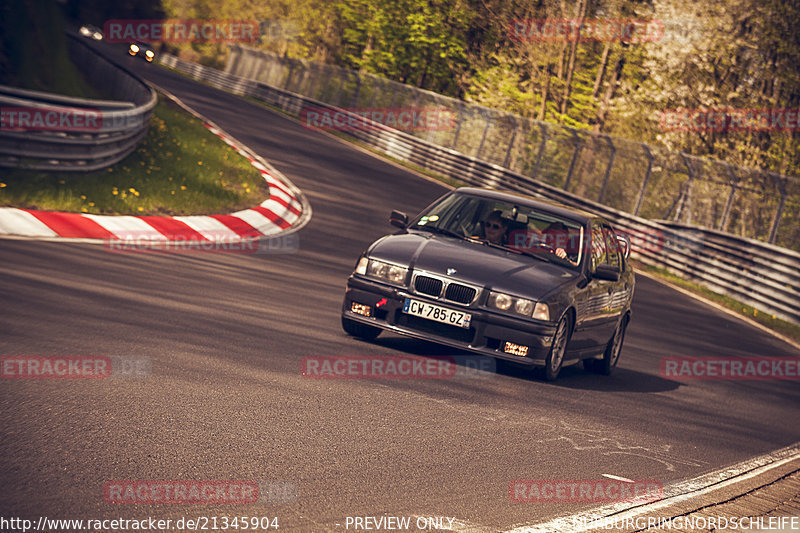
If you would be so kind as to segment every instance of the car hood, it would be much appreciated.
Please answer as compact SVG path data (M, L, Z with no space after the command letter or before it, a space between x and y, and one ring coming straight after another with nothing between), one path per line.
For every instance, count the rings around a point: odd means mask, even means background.
M437 234L423 233L410 233L388 236L376 241L369 252L370 257L403 265L408 265L416 271L423 271L491 289L538 300L556 288L578 276L578 272L563 266L533 257L506 251L481 244ZM448 269L455 269L454 274L447 274Z

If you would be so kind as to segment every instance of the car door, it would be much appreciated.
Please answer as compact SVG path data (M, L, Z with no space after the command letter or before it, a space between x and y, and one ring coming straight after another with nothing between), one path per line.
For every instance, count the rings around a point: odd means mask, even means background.
M611 321L612 332L620 316L626 308L632 289L628 279L624 274L626 268L625 259L623 254L616 234L610 226L603 224L603 229L606 239L608 258L608 263L619 268L620 272L620 277L619 281L613 283L613 289L607 304L607 313Z
M610 263L607 234L604 230L600 221L594 221L591 226L590 235L590 252L587 276L588 281L578 302L578 312L581 331L578 335L576 349L594 348L606 344L612 333L615 322L611 308L611 303L616 286L616 282L599 279L594 276L598 265ZM615 259L619 260L618 253Z

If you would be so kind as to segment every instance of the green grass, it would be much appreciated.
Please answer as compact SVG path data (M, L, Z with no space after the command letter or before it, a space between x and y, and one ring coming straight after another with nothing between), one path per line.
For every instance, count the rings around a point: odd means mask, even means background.
M37 209L100 214L170 215L217 214L248 208L258 204L269 194L267 185L257 170L249 162L203 126L202 122L167 100L161 100L154 111L147 137L133 153L112 167L87 173L40 171L13 169L0 171L0 205Z
M642 264L634 261L635 270L642 271L701 296L733 311L740 315L752 319L773 331L800 342L800 325L785 321L767 313L759 311L753 307L742 303L728 296L713 291L695 282L684 279L662 268Z

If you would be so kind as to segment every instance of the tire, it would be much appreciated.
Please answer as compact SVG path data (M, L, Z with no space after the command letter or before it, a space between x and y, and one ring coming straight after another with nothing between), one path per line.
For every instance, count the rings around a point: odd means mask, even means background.
M560 320L557 326L550 351L545 359L544 374L544 379L548 381L554 381L558 376L562 367L564 356L571 332L572 322L570 314L565 314Z
M628 317L626 315L622 320L609 341L604 353L602 360L597 360L596 367L598 373L606 376L610 375L617 364L622 348L628 321Z
M378 337L382 330L376 327L360 323L344 317L341 318L343 330L349 335L366 340L373 340Z

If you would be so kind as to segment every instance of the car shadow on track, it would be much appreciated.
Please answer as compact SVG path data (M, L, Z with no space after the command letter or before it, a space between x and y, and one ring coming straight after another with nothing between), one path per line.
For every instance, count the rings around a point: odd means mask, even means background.
M456 356L469 356L467 360L485 357L487 364L480 367L498 375L532 382L547 386L554 386L569 389L612 392L618 391L648 393L663 392L677 389L682 383L663 378L658 375L621 368L615 368L610 377L585 371L580 364L564 367L556 381L547 383L536 370L486 356L470 354L460 350L417 339L395 336L383 336L369 343L409 354L426 357ZM464 365L464 361L456 357L455 364Z

